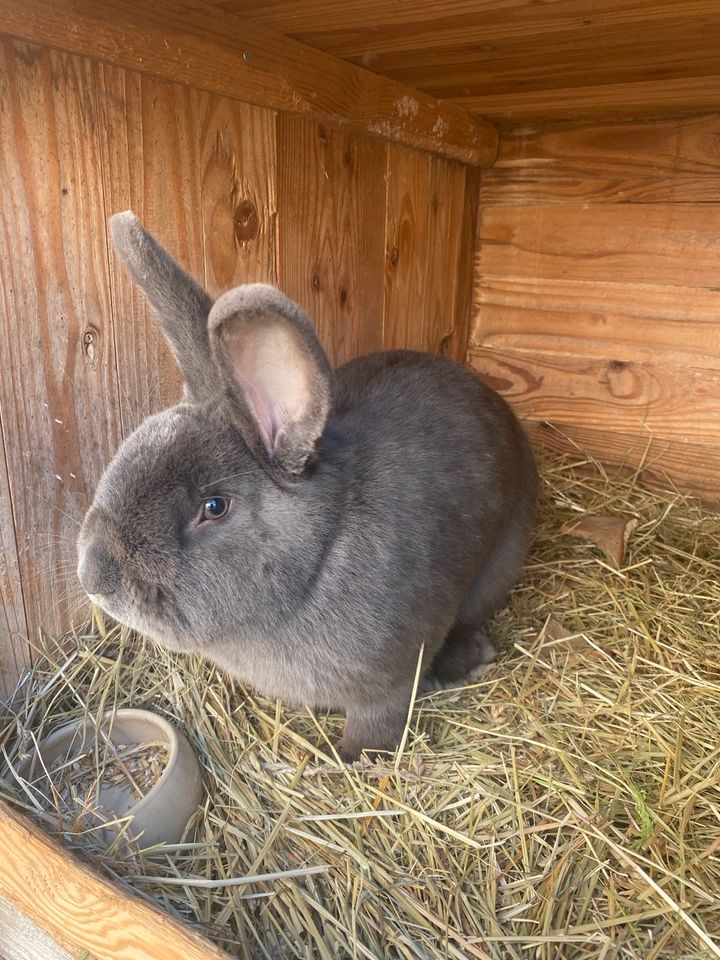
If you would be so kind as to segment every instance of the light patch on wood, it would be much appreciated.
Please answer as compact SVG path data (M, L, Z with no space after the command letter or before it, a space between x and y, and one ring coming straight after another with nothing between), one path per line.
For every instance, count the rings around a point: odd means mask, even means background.
M420 105L418 101L415 97L409 95L405 95L396 102L395 109L398 116L405 117L416 116L420 109ZM433 133L435 128L433 126Z
M5 960L78 960L56 945L51 938L26 916L18 911L4 898L0 897L0 956ZM93 960L89 956L85 960Z

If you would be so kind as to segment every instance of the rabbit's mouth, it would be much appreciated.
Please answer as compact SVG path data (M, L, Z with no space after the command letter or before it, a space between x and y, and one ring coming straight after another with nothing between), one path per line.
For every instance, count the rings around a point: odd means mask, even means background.
M170 649L187 651L192 645L187 641L183 642L182 637L189 636L190 625L184 614L166 597L162 598L163 617L152 618L128 600L122 600L116 596L109 597L99 594L88 594L90 601L118 622L139 634L148 637L157 643ZM172 615L168 616L170 606L172 606Z
M100 608L107 614L123 625L138 632L143 633L147 632L145 625L142 623L143 617L135 611L131 611L130 605L121 601L114 595L110 597L100 594L95 594L89 593L88 596L92 604Z

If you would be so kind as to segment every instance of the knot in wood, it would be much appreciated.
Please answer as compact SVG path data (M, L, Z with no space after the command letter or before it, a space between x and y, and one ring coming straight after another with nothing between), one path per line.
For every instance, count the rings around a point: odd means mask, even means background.
M99 338L99 334L96 328L89 326L84 331L82 337L82 347L85 358L87 362L90 366L94 366L97 360Z
M237 204L234 214L234 230L236 238L239 243L246 243L257 238L259 234L260 226L258 213L256 207L252 201L248 199L244 199Z

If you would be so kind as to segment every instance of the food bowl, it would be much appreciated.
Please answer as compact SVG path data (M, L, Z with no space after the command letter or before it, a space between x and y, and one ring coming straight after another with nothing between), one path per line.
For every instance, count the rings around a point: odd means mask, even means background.
M190 818L201 802L202 788L199 764L189 741L163 718L149 711L138 709L122 709L105 714L100 724L88 718L63 726L42 741L36 751L21 764L18 772L27 783L46 798L47 810L63 812L63 822L74 821L82 832L90 830L107 846L115 842L119 834L144 848L161 843L174 844L180 841ZM78 817L78 794L84 795L83 809ZM70 777L81 787L78 792Z

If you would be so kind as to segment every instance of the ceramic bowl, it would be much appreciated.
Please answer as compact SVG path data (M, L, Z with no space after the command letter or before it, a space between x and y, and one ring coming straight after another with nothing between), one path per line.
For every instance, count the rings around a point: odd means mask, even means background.
M163 718L152 712L140 709L121 709L104 715L99 732L93 722L84 720L68 724L55 731L40 743L39 749L20 766L19 772L23 779L47 793L48 781L46 772L56 760L94 749L98 742L101 748L107 737L114 745L161 743L168 750L168 760L158 779L140 800L128 786L108 784L100 778L99 799L105 809L114 812L116 818L131 818L126 828L126 819L116 828L108 826L96 831L108 845L115 840L118 830L123 830L123 836L144 848L160 843L174 844L180 841L190 818L202 800L202 785L198 760L188 740Z

